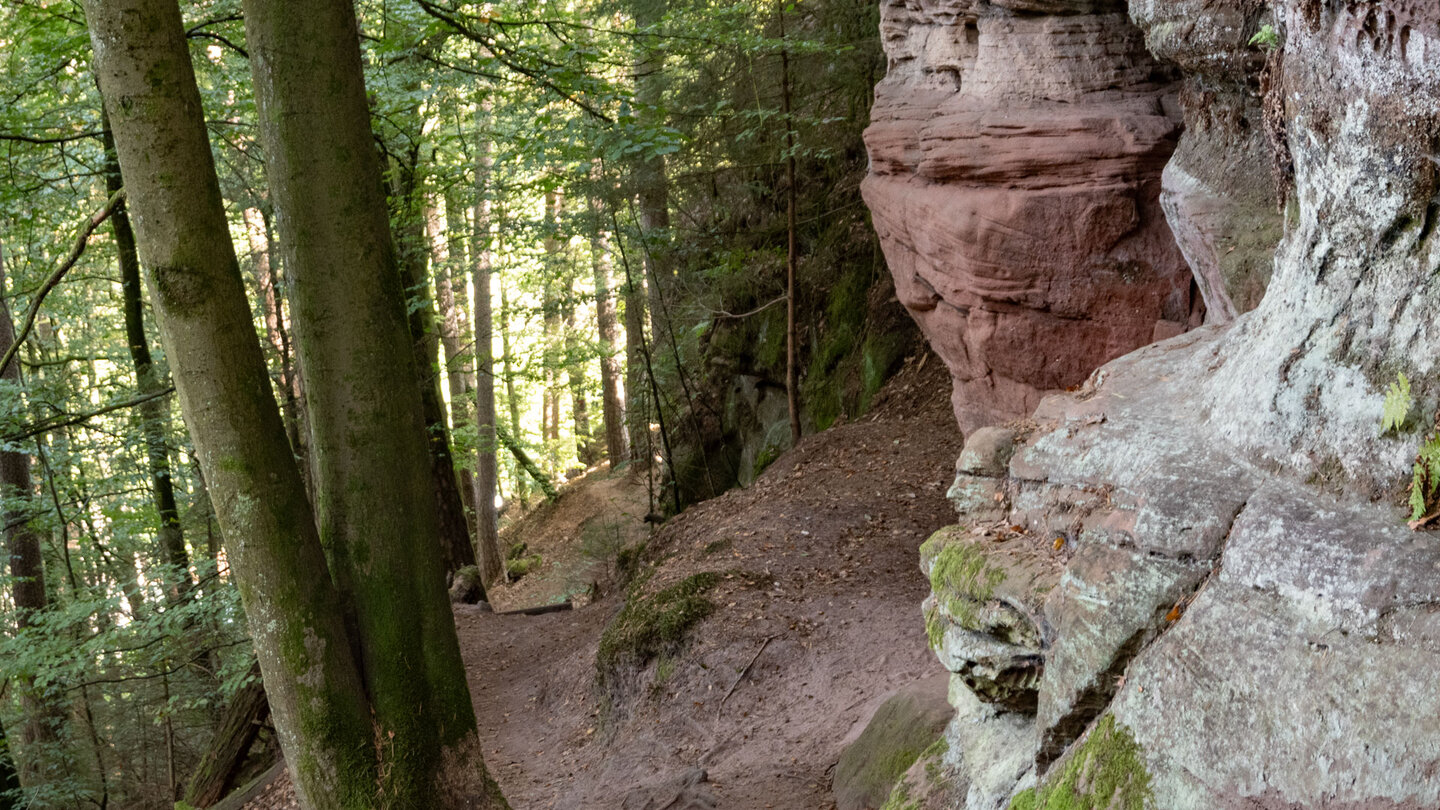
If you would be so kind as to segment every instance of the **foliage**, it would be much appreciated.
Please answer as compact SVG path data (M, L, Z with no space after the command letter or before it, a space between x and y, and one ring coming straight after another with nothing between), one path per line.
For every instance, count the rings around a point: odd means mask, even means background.
M1268 51L1276 50L1282 46L1281 35L1273 25L1266 23L1248 41L1249 46L1258 46Z
M1392 430L1399 432L1406 421L1413 406L1410 382L1403 373L1399 373L1396 382L1391 383L1386 392L1383 405L1381 431L1382 435Z
M1418 524L1434 516L1440 509L1440 474L1440 429L1437 429L1423 442L1413 464L1409 503L1411 510L1411 520Z

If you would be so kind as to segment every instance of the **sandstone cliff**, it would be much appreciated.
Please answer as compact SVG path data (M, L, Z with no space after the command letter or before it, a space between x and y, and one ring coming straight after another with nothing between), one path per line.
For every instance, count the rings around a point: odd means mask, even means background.
M1131 353L1099 369L1080 391L1046 397L1028 422L970 432L952 493L965 527L933 537L921 555L935 591L924 607L932 641L954 680L952 699L959 711L939 766L909 775L913 806L980 808L1430 808L1440 804L1440 539L1408 529L1400 503L1421 430L1440 406L1435 364L1440 356L1440 236L1440 6L1430 0L1277 0L1269 8L1240 0L1145 0L1129 9L1155 51L1181 65L1191 100L1186 119L1217 112L1224 126L1194 126L1166 172L1165 203L1206 298L1217 323ZM1274 202L1277 191L1290 199L1268 289L1254 311L1240 314L1263 281L1262 261L1225 259L1232 244L1263 253L1264 236L1246 218ZM1383 437L1379 429L1383 389L1398 371L1415 381L1420 426ZM1248 53L1243 43L1268 20L1280 33L1277 51ZM1242 91L1263 69L1265 97L1248 99ZM1257 129L1274 135L1263 147L1234 138Z
M872 168L863 188L900 297L953 374L955 409L963 430L1031 411L1044 393L1078 385L1095 366L1158 338L1171 336L1199 323L1204 314L1189 271L1160 207L1161 172L1176 146L1182 124L1172 73L1146 53L1143 35L1124 16L1124 3L1112 0L884 0L881 30L889 62L866 135Z

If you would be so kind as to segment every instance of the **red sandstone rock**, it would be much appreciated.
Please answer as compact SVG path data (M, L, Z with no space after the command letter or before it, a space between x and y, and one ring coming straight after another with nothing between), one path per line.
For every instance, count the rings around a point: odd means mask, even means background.
M953 374L955 412L963 430L1028 414L1046 392L1078 385L1096 366L1160 337L1199 324L1203 306L1192 292L1192 277L1158 206L1161 172L1175 147L1181 126L1169 76L1147 53L1140 33L1112 0L886 0L882 6L882 34L891 64L880 86L866 139L872 168L863 188L901 298Z

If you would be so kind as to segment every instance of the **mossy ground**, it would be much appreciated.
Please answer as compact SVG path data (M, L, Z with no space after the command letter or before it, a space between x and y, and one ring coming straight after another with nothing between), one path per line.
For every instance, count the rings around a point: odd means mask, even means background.
M611 687L622 668L642 666L656 656L674 654L684 642L691 628L713 611L714 605L706 594L719 583L721 576L718 572L701 572L693 575L652 595L643 595L645 580L638 580L631 588L624 607L609 624L601 635L596 657L597 677L602 687Z
M1149 774L1144 763L1143 751L1131 734L1110 715L1105 715L1060 768L1051 771L1040 786L1023 791L1012 799L1008 810L1143 810L1152 796Z

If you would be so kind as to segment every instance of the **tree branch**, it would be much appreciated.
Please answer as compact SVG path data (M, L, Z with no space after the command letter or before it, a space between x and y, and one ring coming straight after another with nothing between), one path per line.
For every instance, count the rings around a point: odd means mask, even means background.
M76 243L66 260L42 285L36 292L27 313L22 327L17 333L12 345L0 360L0 375L4 374L23 342L28 336L33 327L40 306L47 295L63 278L68 271L72 269L86 248L90 235L112 214L125 198L125 193L122 188L114 194L101 209L88 220L82 228L77 238Z
M0 442L8 443L17 442L59 428L80 424L99 416L139 405L173 394L176 389L172 386L145 395L109 405L89 413L70 416L64 419L28 426L18 433L0 437Z

